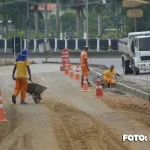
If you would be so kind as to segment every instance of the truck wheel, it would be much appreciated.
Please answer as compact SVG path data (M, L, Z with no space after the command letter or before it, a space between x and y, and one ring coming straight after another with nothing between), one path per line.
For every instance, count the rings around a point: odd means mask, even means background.
M129 65L130 61L123 61L123 70L124 74L129 74L130 70Z

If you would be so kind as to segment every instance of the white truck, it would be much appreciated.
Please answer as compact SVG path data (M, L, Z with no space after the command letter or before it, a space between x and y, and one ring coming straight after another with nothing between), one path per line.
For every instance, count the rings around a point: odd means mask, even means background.
M146 31L144 32L135 32L129 33L127 38L119 39L118 42L118 50L123 53L122 58L122 65L124 74L132 74L137 75L141 72L139 71L150 71L150 31Z

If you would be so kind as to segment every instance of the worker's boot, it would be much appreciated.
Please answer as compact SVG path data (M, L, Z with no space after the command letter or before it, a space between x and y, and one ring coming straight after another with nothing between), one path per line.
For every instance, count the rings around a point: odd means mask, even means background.
M27 102L23 101L21 101L20 104L29 104Z
M13 94L12 96L12 101L15 105L16 103L16 98Z

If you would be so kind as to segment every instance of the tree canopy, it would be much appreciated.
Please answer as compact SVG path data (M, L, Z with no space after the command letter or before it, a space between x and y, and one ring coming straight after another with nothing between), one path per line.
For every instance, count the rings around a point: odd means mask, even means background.
M121 29L121 27L117 25L121 22L124 23L125 27L125 35L121 35L121 36L125 36L130 32L134 32L134 22L132 18L127 17L127 8L123 8L122 5L122 0L111 0L107 1L107 5L105 6L101 5L97 0L89 0L89 33L91 37L96 38L97 36L98 28L97 30L98 22L97 15L102 13L102 18L103 34L105 34L105 29L117 29L117 28ZM9 37L6 32L8 31L8 20L10 20L13 22L11 24L15 26L16 31L20 36L19 32L21 32L24 37L26 23L29 23L30 31L34 31L35 29L35 18L34 14L38 9L38 4L44 4L46 0L30 0L29 3L30 12L29 13L29 18L27 21L27 6L25 1L13 0L0 0L0 19L2 20L2 24L5 29L6 30L0 30L5 33L4 35L5 37ZM85 0L71 0L68 4L68 0L60 0L58 1L62 4L60 6L60 10L64 12L62 16L61 15L62 23L62 31L63 33L69 31L76 32L76 11L80 11L81 18L80 27L80 36L82 39L83 27L83 21L86 17L83 10L85 9ZM137 21L137 31L150 30L150 5L139 6L138 8L142 9L144 13L142 18L138 18ZM52 37L56 37L56 16L52 15L48 21L48 31ZM39 19L38 20L38 29L40 33L38 37L44 36L44 20L41 13L39 11L38 15ZM56 3L56 0L47 0L48 3ZM11 31L7 33L10 34ZM150 2L150 0L146 1Z

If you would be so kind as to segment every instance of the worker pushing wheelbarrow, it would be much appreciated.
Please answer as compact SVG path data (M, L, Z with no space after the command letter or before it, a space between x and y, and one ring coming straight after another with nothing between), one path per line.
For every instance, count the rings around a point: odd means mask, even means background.
M27 57L29 54L27 50L25 49L23 49L19 54L15 62L15 63L12 75L12 79L16 81L16 83L14 93L12 96L12 101L15 105L16 103L16 98L19 94L21 91L21 100L20 104L28 104L25 100L26 96L26 92L32 95L33 98L36 103L39 103L42 98L41 99L41 95L47 88L43 86L33 83L31 79L31 71L29 65L30 65L28 60ZM28 83L28 79L27 72L29 76L29 79L31 82L32 83ZM17 72L16 77L15 76L15 72Z

